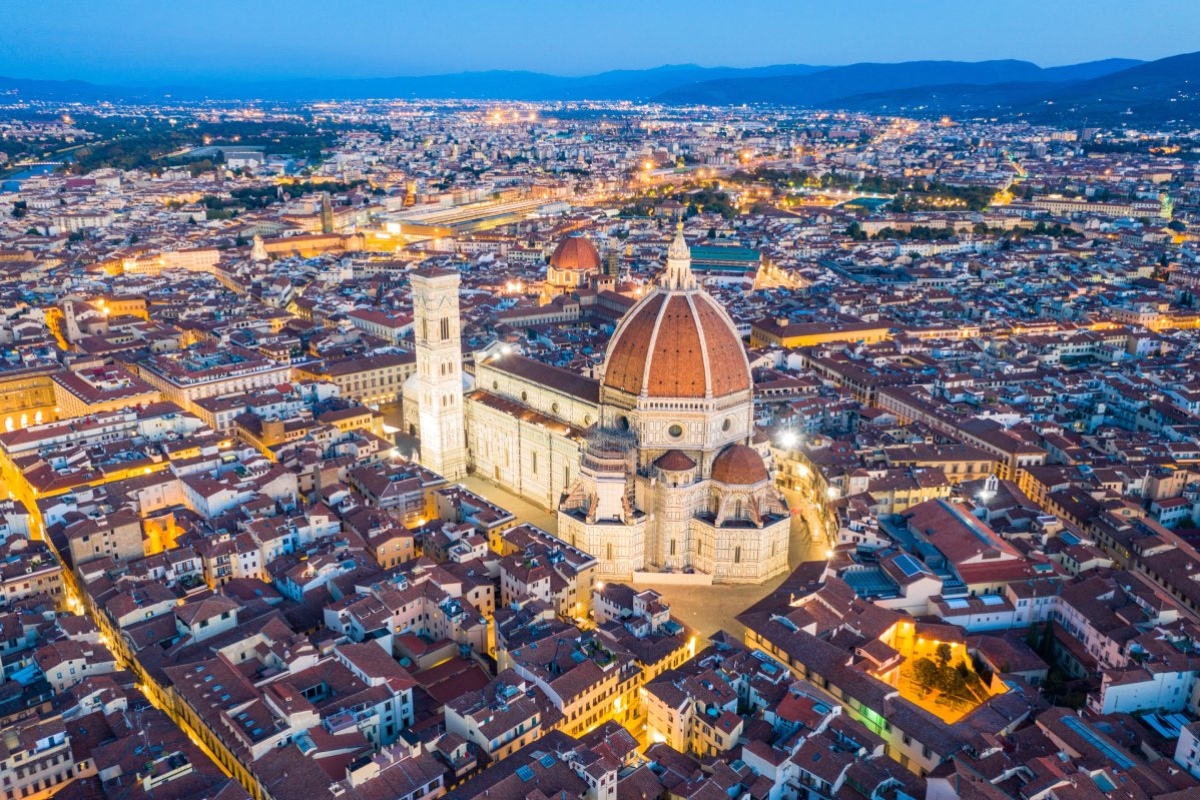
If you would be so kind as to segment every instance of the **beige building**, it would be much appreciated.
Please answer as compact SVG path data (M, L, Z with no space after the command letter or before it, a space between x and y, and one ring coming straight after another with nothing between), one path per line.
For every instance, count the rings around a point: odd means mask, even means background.
M154 355L142 364L139 371L142 380L161 391L162 397L195 414L194 400L266 388L288 382L291 378L291 367L262 357L252 351L236 346L197 345L182 351Z
M59 417L64 419L85 416L90 414L148 405L161 401L161 392L122 367L114 365L61 372L53 376L55 398Z
M140 518L132 510L122 510L108 516L86 518L67 526L65 533L73 565L77 566L100 558L109 557L118 562L128 562L145 556Z
M403 384L407 378L416 372L416 356L412 354L398 354L387 353L363 357L331 361L319 366L304 366L295 368L296 378L332 382L339 387L340 396L356 400L366 405L377 406L393 405L399 401Z

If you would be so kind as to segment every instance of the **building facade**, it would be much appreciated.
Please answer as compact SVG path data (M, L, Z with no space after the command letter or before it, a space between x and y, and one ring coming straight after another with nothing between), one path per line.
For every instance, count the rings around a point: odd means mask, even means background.
M419 414L422 464L450 481L465 477L467 462L463 407L462 358L458 293L460 280L456 271L432 270L416 270L411 276L416 330L417 378L419 389Z

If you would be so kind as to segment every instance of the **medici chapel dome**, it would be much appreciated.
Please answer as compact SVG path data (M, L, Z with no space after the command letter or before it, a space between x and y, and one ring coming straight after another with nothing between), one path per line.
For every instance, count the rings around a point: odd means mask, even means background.
M699 288L690 270L690 253L680 231L669 249L667 271L659 286L630 310L618 325L608 348L603 384L610 389L650 398L702 399L707 397L718 398L748 391L752 385L748 361L739 336L731 320L712 297Z
M550 266L558 270L584 271L599 272L601 268L601 260L598 252L592 243L584 236L576 234L565 238L558 244L550 258Z

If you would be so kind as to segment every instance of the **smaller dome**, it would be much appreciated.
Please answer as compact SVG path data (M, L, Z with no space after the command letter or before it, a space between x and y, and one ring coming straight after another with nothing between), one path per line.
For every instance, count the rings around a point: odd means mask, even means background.
M678 472L690 471L696 467L696 462L686 454L678 450L668 450L653 463L660 469L665 471Z
M752 485L767 480L769 476L764 460L758 452L746 445L734 444L722 451L713 462L712 479L718 482L731 485Z
M596 249L588 239L581 235L571 235L559 243L550 258L550 266L559 270L588 271L599 272L601 268L601 259Z

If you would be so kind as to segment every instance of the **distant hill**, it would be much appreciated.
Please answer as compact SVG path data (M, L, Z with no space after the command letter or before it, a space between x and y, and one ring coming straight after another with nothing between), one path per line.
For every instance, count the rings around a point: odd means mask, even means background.
M1052 92L1061 90L1071 85L1065 82L1052 83L1038 82L1010 82L983 85L975 84L953 84L922 86L896 90L866 93L837 99L831 104L839 109L875 114L907 115L916 117L974 115L987 111L995 113L1011 113L1014 108L1039 102Z
M617 70L579 77L566 77L526 71L485 71L426 76L407 76L359 79L321 79L277 81L229 82L190 87L154 87L132 88L105 86L78 81L51 81L0 77L0 92L14 93L24 99L86 102L154 99L169 95L175 99L260 99L284 101L323 99L413 98L448 98L545 101L594 99L599 100L647 100L675 87L720 78L762 78L786 75L807 75L825 68L817 66L794 64L746 68L669 65L643 70Z
M1112 58L1056 67L1045 68L1041 70L1042 80L1049 82L1063 82L1087 80L1100 77L1141 65L1147 62L1135 59Z
M594 99L599 100L646 100L677 86L724 77L752 78L809 74L823 68L809 65L778 65L754 68L704 67L693 65L667 65L646 70L618 70L578 77L566 77L526 71L486 71L427 76L404 76L383 78L263 82L232 84L206 88L207 96L240 98L247 97L281 100L395 98L450 98L541 101Z
M0 97L10 95L33 100L93 102L152 101L168 95L175 99L265 99L283 101L380 98L455 98L489 100L656 100L672 103L735 104L752 103L849 109L873 113L921 115L950 114L983 114L1075 124L1130 122L1154 123L1178 119L1200 119L1200 52L1146 62L1112 59L1044 69L1026 61L1000 60L978 62L918 61L892 64L863 63L833 68L799 64L745 68L668 65L652 69L611 71L582 77L565 77L525 71L491 71L408 77L261 82L190 87L137 88L105 86L79 81L50 81L0 77Z
M762 78L746 77L714 79L666 91L656 99L664 102L718 104L758 103L807 106L826 104L841 98L898 91L928 86L957 85L981 86L1010 83L1062 82L1095 77L1142 63L1123 59L1109 60L1045 69L1029 62L1014 60L997 60L977 62L939 61L919 61L896 63L862 63L830 68L805 75L793 75Z
M73 102L115 101L142 96L144 90L132 90L120 87L104 86L77 80L43 80L16 78L0 76L0 100L6 95L15 95L23 99L28 99Z
M1144 63L1089 79L1048 83L1020 82L980 85L959 83L913 87L908 89L867 93L836 99L836 107L872 113L887 113L917 115L964 114L997 114L1048 122L1070 122L1074 124L1159 123L1200 117L1200 95L1194 87L1200 87L1200 53L1191 53Z
M1117 118L1127 119L1131 122L1159 122L1200 118L1200 51L1147 62L1124 70L1065 86L1032 103L1025 104L1019 110L1040 118L1051 119L1074 118L1083 121L1105 121Z

